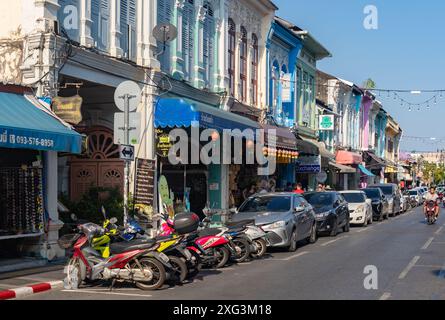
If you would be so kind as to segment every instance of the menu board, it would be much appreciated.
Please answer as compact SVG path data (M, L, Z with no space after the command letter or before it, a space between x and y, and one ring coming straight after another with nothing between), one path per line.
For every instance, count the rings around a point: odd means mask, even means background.
M151 160L141 159L137 158L136 161L136 177L135 182L134 203L137 205L153 206L154 196L154 190L155 168L155 160Z

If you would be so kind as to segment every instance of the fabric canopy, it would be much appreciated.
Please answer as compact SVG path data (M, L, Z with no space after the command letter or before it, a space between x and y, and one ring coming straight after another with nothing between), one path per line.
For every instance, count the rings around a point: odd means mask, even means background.
M293 150L297 151L297 140L294 134L290 130L289 128L279 127L265 124L263 127L265 135L265 144L267 145L270 143L269 138L269 134L271 134L274 129L275 132L275 143L277 148L280 148Z
M336 162L340 164L347 165L352 165L356 164L357 165L362 163L362 157L360 154L352 152L341 150L340 149L337 153L336 158Z
M46 109L37 102L33 102L22 94L4 92L0 92L0 110L1 114L0 121L0 147L9 148L17 148L50 151L67 152L75 154L79 154L81 150L82 136L60 121L51 111Z
M297 143L298 151L301 153L315 155L320 155L319 147L318 145L318 141L308 138L302 136L298 136Z
M339 170L341 174L342 173L346 174L347 173L356 173L356 169L352 167L344 165L339 164L332 161L330 161L329 164L331 166L337 170Z
M361 172L365 175L370 177L374 177L376 176L362 165L360 163L358 166Z
M159 128L191 127L189 126L205 128L216 129L221 131L225 129L238 129L242 131L249 129L255 130L260 128L259 124L256 122L241 116L212 106L186 99L172 98L160 98L156 104L154 121L155 127Z

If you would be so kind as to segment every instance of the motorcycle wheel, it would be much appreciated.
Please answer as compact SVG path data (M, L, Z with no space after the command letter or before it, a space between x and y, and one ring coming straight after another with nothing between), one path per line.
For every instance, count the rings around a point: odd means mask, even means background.
M257 258L261 258L266 253L267 249L267 244L265 240L263 239L257 239L253 241L256 245L258 249L256 252L252 252L251 255L251 257L257 259Z
M177 283L182 284L185 280L187 276L188 272L188 269L185 262L180 258L175 256L168 256L170 260L170 264L172 265L173 269L169 270L170 276L169 280L172 284L176 284Z
M80 262L77 258L73 258L71 259L70 259L66 267L66 276L64 280L64 288L70 290L75 290L79 288L79 287L82 283L82 278Z
M147 281L138 281L135 283L138 288L144 290L155 290L160 288L163 286L166 279L166 272L164 267L162 263L157 260L153 258L143 258L139 260L140 265L145 269L150 269L153 275L151 280Z
M248 240L243 238L236 238L232 240L236 247L239 247L241 252L236 255L237 256L232 257L233 261L238 262L236 263L241 263L245 261L249 258L251 252L250 251L250 244Z
M192 251L190 251L192 255L195 259L195 261L194 263L190 262L189 265L187 279L190 280L194 279L199 273L201 271L202 267L201 257L196 252Z
M213 249L213 251L217 262L215 266L216 269L223 268L226 264L228 261L230 257L230 253L228 249L224 247L217 247Z

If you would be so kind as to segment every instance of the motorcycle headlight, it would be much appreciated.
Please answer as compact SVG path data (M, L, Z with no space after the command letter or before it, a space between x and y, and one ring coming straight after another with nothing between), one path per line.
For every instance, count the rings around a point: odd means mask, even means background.
M276 222L271 224L267 226L267 228L274 229L274 228L278 228L285 227L286 223L285 221L278 221Z

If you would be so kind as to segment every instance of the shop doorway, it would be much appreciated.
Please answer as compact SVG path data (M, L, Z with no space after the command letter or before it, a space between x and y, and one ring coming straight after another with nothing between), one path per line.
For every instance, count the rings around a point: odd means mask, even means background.
M124 162L119 159L119 151L118 146L113 143L113 134L110 129L103 127L94 127L85 132L88 137L88 153L83 157L74 157L71 159L70 174L70 197L72 201L78 201L91 187L118 188L123 194L124 186Z

